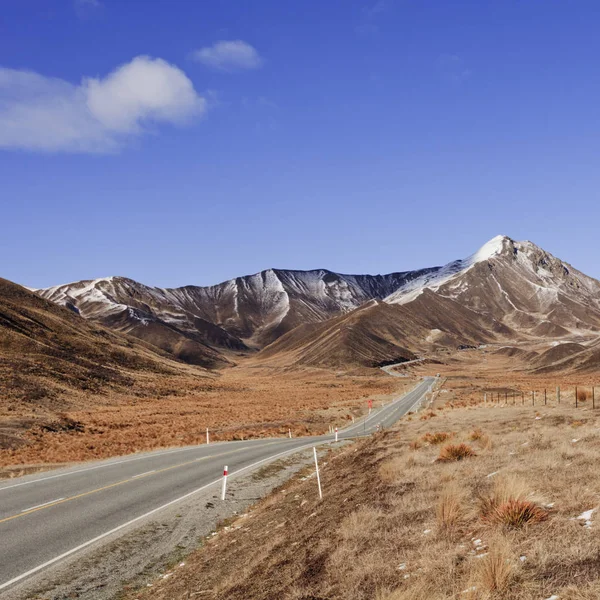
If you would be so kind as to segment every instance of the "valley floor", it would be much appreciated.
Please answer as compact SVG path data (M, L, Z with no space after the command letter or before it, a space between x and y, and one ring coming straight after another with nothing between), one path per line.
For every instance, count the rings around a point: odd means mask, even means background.
M0 448L0 477L12 477L48 467L168 447L205 443L207 426L213 441L285 436L290 429L294 436L322 434L331 426L341 427L367 410L367 399L373 399L375 405L408 388L420 377L440 373L446 382L437 400L457 407L480 403L487 394L487 400L539 406L556 402L556 387L560 386L562 403L574 406L576 387L581 407L592 403L593 386L600 383L592 374L531 374L531 356L552 346L523 345L507 347L499 344L450 352L441 350L421 361L413 361L396 370L403 377L393 377L379 369L332 370L309 368L285 369L241 359L238 367L223 370L212 376L199 378L191 369L189 376L171 377L151 374L140 395L134 386L131 394L109 392L81 395L63 401L63 410L47 414L33 404L11 410L11 402L0 408L0 444L3 431L10 431L13 441L18 431L19 443ZM595 391L600 406L599 387ZM35 423L27 429L27 419Z
M600 538L597 534L600 499L600 473L597 468L600 445L600 409L551 403L545 406L462 406L444 401L441 393L434 408L420 414L406 416L395 429L346 447L324 460L321 471L324 500L318 501L316 480L308 470L223 528L187 559L185 565L155 581L152 587L124 594L130 600L180 600L194 598L205 600L324 600L431 600L455 598L470 600L589 600L600 597ZM460 447L455 455L446 446Z
M316 369L291 371L269 368L241 367L221 371L218 377L202 381L190 380L189 390L180 378L171 390L165 381L156 395L143 397L114 394L82 396L56 418L43 426L36 426L21 434L25 443L13 448L0 449L0 476L16 476L49 465L56 466L62 464L109 457L173 446L185 446L205 443L208 426L211 441L287 436L289 428L294 436L326 433L330 425L341 427L367 410L367 398L373 399L375 404L414 385L414 378L391 377L378 369L364 369L353 372L334 372ZM15 419L13 412L0 415L0 428Z

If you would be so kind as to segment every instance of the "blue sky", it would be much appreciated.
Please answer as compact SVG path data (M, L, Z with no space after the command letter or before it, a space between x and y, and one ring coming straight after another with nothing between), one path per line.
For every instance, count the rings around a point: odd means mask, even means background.
M152 285L211 284L267 268L325 268L348 273L382 273L435 265L468 255L497 234L531 240L591 275L600 277L597 246L600 191L600 70L599 2L551 1L340 0L195 2L180 0L4 0L0 25L0 121L1 277L36 287L110 275L125 275Z

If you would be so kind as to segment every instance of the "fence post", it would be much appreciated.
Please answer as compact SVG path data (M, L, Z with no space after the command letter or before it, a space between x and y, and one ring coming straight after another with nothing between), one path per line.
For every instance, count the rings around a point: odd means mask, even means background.
M592 386L592 395L593 409L595 409L595 386Z
M575 387L575 406L577 409L578 405L578 389L576 385Z
M532 393L532 406L535 406L535 390L533 390Z
M547 405L547 391L545 387L544 392L544 405Z
M320 500L323 498L320 480L320 476L319 472L317 456L316 447L313 447L314 457L315 462L316 474L317 479L319 496Z
M524 405L524 393L522 390L521 394L522 398L522 405Z
M558 386L557 385L556 390L557 404L560 404L560 387Z

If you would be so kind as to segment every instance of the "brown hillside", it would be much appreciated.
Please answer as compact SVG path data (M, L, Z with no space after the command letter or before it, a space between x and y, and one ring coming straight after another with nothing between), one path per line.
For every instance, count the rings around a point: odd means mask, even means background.
M532 363L533 369L551 369L560 368L560 363L565 360L579 354L586 349L583 345L575 343L563 343L552 347L544 352L536 359Z
M490 317L473 311L448 298L442 297L426 289L416 300L404 305L391 305L384 303L370 303L348 314L321 323L301 326L283 336L260 352L257 357L258 361L281 366L312 366L327 367L360 366L371 367L415 358L415 353L442 347L457 349L461 347L481 344L512 334L509 328Z
M413 359L417 357L402 344L407 325L395 318L395 308L388 305L377 305L366 307L322 323L300 326L283 336L259 353L258 360L280 365L331 367L374 366ZM413 335L420 335L419 327L410 329Z
M172 360L154 347L83 319L68 309L60 307L9 281L0 278L0 440L0 446L9 443L16 431L40 421L55 420L58 411L63 411L82 399L93 406L96 401L91 399L94 395L116 392L134 393L140 395L157 392L151 382L157 377L191 375L205 379L209 374L206 370L197 369L191 374L191 368Z

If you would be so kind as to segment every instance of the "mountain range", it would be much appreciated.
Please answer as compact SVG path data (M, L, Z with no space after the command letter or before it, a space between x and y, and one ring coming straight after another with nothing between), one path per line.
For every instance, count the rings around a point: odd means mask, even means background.
M69 309L86 319L145 341L181 361L211 369L234 365L238 356L254 354L256 360L286 365L334 366L349 365L373 366L399 360L409 360L420 354L442 348L451 349L503 341L566 340L577 337L584 353L589 351L600 330L600 282L584 274L530 242L518 242L506 236L496 236L470 257L438 267L380 275L345 275L322 269L307 271L272 269L207 287L156 288L120 276L88 280L36 290L37 295Z

